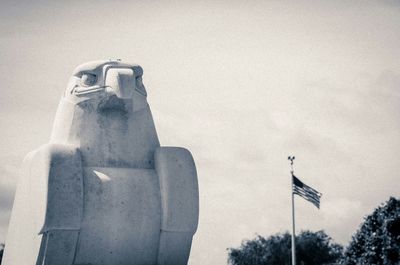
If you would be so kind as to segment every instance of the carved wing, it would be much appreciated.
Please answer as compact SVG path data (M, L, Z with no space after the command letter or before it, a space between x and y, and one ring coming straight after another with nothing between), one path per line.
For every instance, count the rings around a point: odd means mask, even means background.
M23 173L19 181L15 198L6 245L4 261L4 265L21 264L72 264L82 215L83 203L82 174L81 158L77 149L71 146L48 144L28 154L23 163Z

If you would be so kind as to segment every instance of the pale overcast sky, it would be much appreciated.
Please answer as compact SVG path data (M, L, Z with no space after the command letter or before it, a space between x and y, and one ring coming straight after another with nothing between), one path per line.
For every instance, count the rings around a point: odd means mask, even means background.
M48 141L57 105L73 69L83 62L100 59L118 58L141 65L144 69L144 81L162 145L183 146L191 150L197 163L200 189L200 225L194 239L189 265L226 264L228 247L237 247L243 239L291 230L290 181L287 155L296 155L295 170L301 180L323 193L320 210L300 198L296 199L297 229L323 229L337 242L346 244L366 215L391 196L399 197L400 103L400 1L201 1L4 1L0 3L0 74L1 86L0 109L0 156L3 162L0 166L0 242L5 239L20 164L25 154Z

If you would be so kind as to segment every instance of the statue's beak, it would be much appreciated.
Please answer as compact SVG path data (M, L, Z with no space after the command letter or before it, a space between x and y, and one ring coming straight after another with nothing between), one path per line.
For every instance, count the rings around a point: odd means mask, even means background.
M135 76L132 69L126 69L117 68L113 69L109 69L106 74L105 85L110 92L114 92L117 97L123 99L131 99L132 97L135 84Z

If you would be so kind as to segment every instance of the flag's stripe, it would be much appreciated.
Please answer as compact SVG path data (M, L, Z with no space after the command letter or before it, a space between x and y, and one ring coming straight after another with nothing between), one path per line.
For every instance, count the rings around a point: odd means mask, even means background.
M301 189L297 187L294 187L294 191L296 191L305 195L313 198L317 200L319 200L320 197L322 197L318 194L314 193Z
M300 193L305 196L312 198L316 200L319 200L320 198L321 197L317 195L312 193L307 192L303 190L297 189L299 188L294 188L294 191Z
M320 202L318 202L320 201L313 198L309 197L297 192L293 193L296 194L311 202L319 205Z
M305 184L303 184L303 189L309 190L315 193L320 194L319 192L309 186Z
M320 204L319 200L316 200L313 198L308 197L300 193L296 192L293 193L296 194L302 197L308 201L312 203L318 208L319 208Z
M293 193L296 194L302 197L310 202L314 203L315 205L319 205L320 203L320 201L313 198L308 197L303 195L303 194L296 192Z
M306 188L301 188L297 186L293 185L293 188L296 189L304 191L306 193L311 194L317 197L321 197L322 194L318 192L316 192L313 190Z
M314 202L319 203L320 199L319 201L319 197L316 197L311 195L298 190L294 190L294 193L301 196L306 199L309 200L316 201Z

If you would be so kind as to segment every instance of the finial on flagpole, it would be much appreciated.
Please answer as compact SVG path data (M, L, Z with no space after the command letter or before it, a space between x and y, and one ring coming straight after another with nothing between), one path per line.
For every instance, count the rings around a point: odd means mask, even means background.
M288 156L288 160L290 160L291 172L292 176L294 172L293 166L295 158L295 156Z

